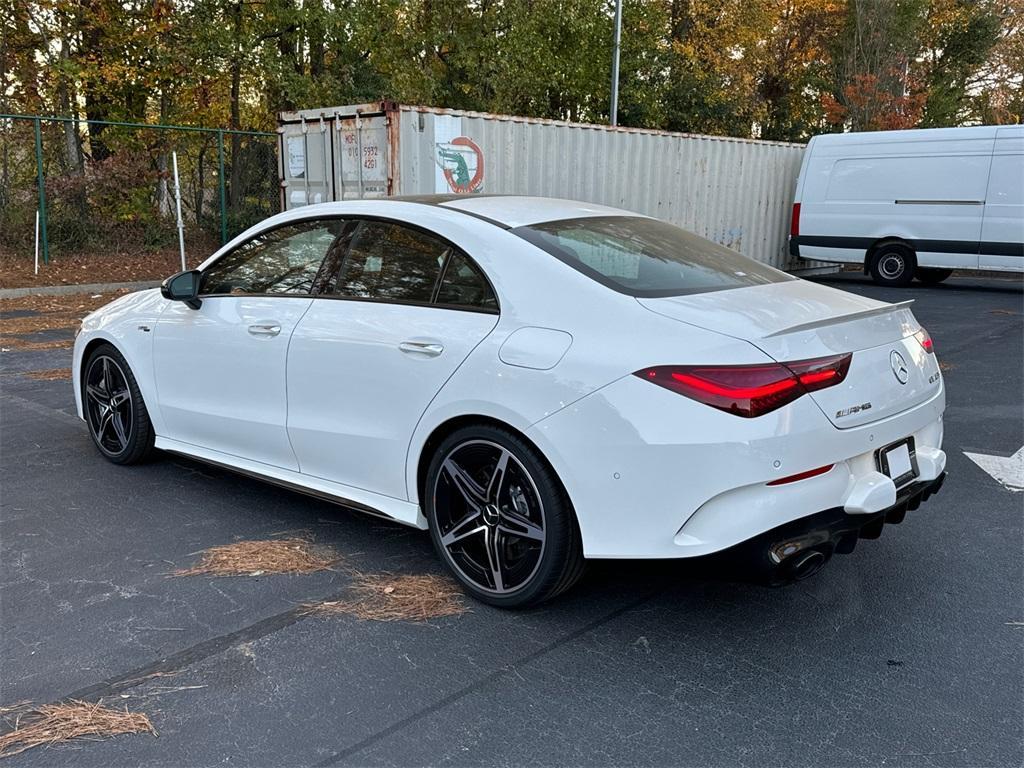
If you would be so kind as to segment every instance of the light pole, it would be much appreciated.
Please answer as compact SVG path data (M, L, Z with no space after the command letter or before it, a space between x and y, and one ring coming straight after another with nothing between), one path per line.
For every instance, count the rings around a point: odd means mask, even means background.
M610 122L612 126L617 126L618 91L619 85L620 52L622 17L622 8L623 0L616 0L614 27L615 25L611 83L611 89Z

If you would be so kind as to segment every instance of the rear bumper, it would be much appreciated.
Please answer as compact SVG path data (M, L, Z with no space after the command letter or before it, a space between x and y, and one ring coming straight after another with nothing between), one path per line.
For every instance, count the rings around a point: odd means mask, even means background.
M708 560L728 569L729 573L748 575L759 581L780 585L795 581L811 572L801 572L801 564L814 562L818 567L836 554L852 553L860 539L875 539L880 537L886 524L900 524L908 512L916 510L942 487L946 477L945 471L933 480L914 483L901 489L893 506L872 515L850 514L841 507L834 507L774 528L748 540L710 556Z
M862 522L896 504L897 488L878 471L877 450L912 436L919 455L919 482L932 482L946 469L942 451L944 396L941 387L932 399L891 417L847 429L836 429L809 396L757 419L741 419L629 376L539 422L526 433L550 462L563 483L576 510L586 558L693 558L720 552L779 527L836 507ZM808 479L770 486L769 482L829 464L833 469Z

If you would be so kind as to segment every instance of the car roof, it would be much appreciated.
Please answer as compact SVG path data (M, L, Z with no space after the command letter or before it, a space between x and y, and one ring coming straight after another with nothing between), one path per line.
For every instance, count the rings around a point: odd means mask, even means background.
M469 214L506 228L512 228L545 222L596 216L636 216L641 215L626 210L595 204L567 199L517 195L473 195L440 194L434 195L399 196L382 199L382 204L392 201L428 204Z
M397 213L399 219L411 212L410 208L419 205L429 206L437 210L450 211L454 218L474 218L504 229L549 222L589 217L610 216L648 217L638 213L601 205L566 199L516 195L483 195L433 194L325 202L291 208L273 215L241 233L223 245L201 264L201 269L258 232L293 222L324 216L380 216L385 218Z

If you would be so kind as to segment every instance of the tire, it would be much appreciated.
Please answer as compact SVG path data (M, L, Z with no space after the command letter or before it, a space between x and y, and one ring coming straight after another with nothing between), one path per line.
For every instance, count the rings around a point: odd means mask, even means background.
M933 268L928 268L918 267L914 276L922 283L928 285L935 285L941 283L952 275L953 269Z
M874 281L880 285L894 287L904 287L910 284L913 279L916 268L916 258L912 250L905 246L898 244L884 244L877 249L871 259L869 270Z
M112 345L104 343L92 351L83 367L82 390L83 407L92 440L103 456L113 463L121 465L137 464L149 458L154 450L155 434L144 402L133 373L121 353Z
M424 496L426 514L435 549L449 571L473 597L488 604L508 608L536 605L569 589L582 575L584 564L580 536L573 507L558 477L539 453L521 437L508 430L484 424L459 428L437 447L427 471Z

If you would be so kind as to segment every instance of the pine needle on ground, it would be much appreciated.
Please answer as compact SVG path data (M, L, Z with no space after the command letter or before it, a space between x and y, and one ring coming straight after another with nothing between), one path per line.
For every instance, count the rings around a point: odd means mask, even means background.
M306 573L330 569L339 559L336 553L326 548L315 548L308 539L294 537L282 539L242 541L212 547L203 551L199 562L191 567L175 571L172 575L179 576L202 575L225 576L258 576L268 574Z
M356 573L350 589L351 599L324 602L307 606L308 612L322 615L341 614L350 615L361 620L388 621L425 621L436 618L460 615L468 611L463 601L464 594L451 579L435 575L397 575L389 573L367 574Z
M71 377L71 370L68 368L61 368L59 369L54 369L31 371L24 373L29 378L45 381L64 380L69 380Z
M36 746L46 746L81 738L92 737L96 739L131 733L147 733L156 734L148 715L108 708L96 703L73 700L64 703L43 705L18 716L13 723L13 729L0 736L0 758L13 756Z
M17 337L0 335L0 347L25 351L37 351L55 349L72 348L74 345L74 339L63 339L47 341L30 341Z

